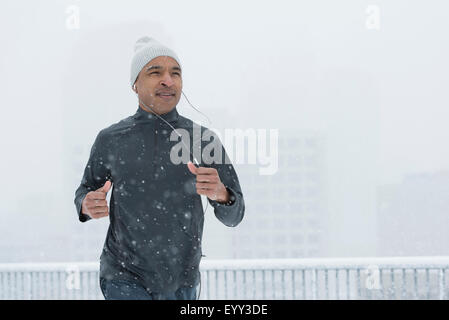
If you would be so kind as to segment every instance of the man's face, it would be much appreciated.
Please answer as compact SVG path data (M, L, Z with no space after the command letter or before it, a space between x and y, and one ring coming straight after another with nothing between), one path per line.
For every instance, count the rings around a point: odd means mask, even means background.
M164 114L172 110L180 100L182 87L182 76L180 66L173 58L165 56L159 56L148 62L140 72L135 83L139 99L152 110L158 114ZM148 109L144 105L143 109Z

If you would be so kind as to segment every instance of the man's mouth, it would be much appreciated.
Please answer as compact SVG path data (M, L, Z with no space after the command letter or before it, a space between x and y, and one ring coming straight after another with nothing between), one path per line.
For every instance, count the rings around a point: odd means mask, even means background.
M164 100L168 100L172 99L175 95L176 94L164 93L159 93L155 95L157 96Z

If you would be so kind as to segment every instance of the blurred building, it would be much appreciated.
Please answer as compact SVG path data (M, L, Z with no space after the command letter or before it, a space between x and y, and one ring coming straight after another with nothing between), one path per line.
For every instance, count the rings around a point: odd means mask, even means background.
M298 130L280 129L279 134L279 170L273 175L260 175L258 166L251 165L239 166L239 177L245 197L246 208L245 217L241 224L233 232L233 258L293 258L327 256L328 244L329 217L327 210L325 156L325 140L322 135L311 132L302 133Z
M449 171L444 171L432 173L423 173L406 175L400 184L380 186L378 190L378 236L380 255L385 256L416 256L449 255L449 247L448 219L449 205Z

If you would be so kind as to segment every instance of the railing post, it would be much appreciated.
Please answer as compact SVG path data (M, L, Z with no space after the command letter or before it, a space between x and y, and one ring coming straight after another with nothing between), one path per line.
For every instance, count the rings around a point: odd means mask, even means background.
M238 299L237 296L237 283L236 274L236 270L233 270L233 281L234 291L234 295L233 299Z
M245 299L246 297L247 288L246 274L246 270L243 270L243 293L244 291L243 295Z
M292 294L293 300L296 300L296 291L295 274L295 269L293 269L291 270L292 274Z
M25 281L24 288L25 286L24 298L28 300L30 300L33 298L32 295L32 291L31 276L30 272L25 272Z
M379 270L379 279L380 287L382 294L382 299L385 300L385 287L383 281L383 270L381 267Z
M339 269L337 267L335 270L336 287L336 300L337 300L341 299L339 297L339 271L338 273Z
M348 269L346 269L346 279L347 295L347 300L350 300L350 270Z
M329 285L328 280L329 282L328 275L328 271L326 268L325 273L325 291L326 299L329 300Z
M209 301L210 297L210 283L211 279L210 274L210 270L207 270L206 274L207 278L207 298Z
M253 282L253 299L257 298L256 297L256 283L257 285L256 279L255 270L252 270Z
M262 284L263 290L262 288L263 294L263 300L267 299L266 298L265 281L266 279L265 274L265 270L262 270L262 274L263 278L262 280Z
M439 298L440 300L444 300L445 298L445 289L444 278L445 274L444 273L444 269L442 268L440 269L439 270Z
M361 300L362 299L361 286L361 281L360 270L361 269L357 268L357 286L358 300Z
M302 269L302 278L303 294L303 300L306 300L307 299L306 294L306 288L305 273L306 269Z
M390 277L391 283L390 291L391 295L388 297L390 298L390 296L394 297L396 297L396 292L395 287L396 287L395 283L394 268L391 268L390 271L390 275L391 279Z
M402 298L405 300L407 296L406 293L406 270L404 267L402 270L402 291L401 289L402 294Z
M281 280L282 288L282 299L284 300L286 299L285 290L285 270L280 271L282 272L282 282Z
M312 299L315 300L317 299L317 271L314 267L314 269L312 269Z
M419 292L418 285L418 276L417 272L418 273L416 268L412 269L414 270L414 297L416 301L418 298L418 290Z
M215 291L216 299L221 299L223 298L219 298L218 293L219 289L218 291L218 272L220 271L216 270L215 271Z

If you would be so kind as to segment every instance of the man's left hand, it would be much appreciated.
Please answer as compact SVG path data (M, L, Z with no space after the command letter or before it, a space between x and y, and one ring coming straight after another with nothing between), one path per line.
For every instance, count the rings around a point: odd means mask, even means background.
M221 203L225 203L230 200L230 196L226 188L220 179L217 170L213 168L201 167L196 167L193 163L189 161L187 165L189 170L192 174L196 175L196 189L198 194L202 195L206 195L209 199L217 201Z

